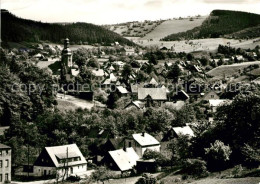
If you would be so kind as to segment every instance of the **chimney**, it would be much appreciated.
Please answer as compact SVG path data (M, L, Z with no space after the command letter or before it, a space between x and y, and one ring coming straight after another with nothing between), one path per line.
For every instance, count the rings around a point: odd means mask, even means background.
M142 134L143 138L145 136L145 132L143 130Z

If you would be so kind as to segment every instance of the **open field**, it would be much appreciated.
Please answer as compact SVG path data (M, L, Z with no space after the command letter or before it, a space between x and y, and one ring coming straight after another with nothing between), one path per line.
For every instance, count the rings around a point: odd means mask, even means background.
M144 37L141 39L148 39L159 40L171 34L182 32L193 29L193 28L201 25L202 23L206 18L207 17L200 17L198 18L199 19L195 18L191 22L189 18L182 19L180 20L178 19L168 20L157 26L154 30L149 33Z
M231 77L233 75L238 73L240 69L241 70L242 70L247 67L251 65L257 64L260 65L260 61L256 61L252 62L246 62L237 64L227 65L222 65L211 70L212 71L207 72L207 74L211 75L215 79L219 79L223 78L224 74L227 77Z
M92 102L77 98L73 96L69 95L65 95L65 98L63 94L57 94L58 108L59 109L64 111L65 110L74 110L78 108L87 109L91 109L94 105L94 103Z
M57 61L59 61L59 58L51 59L49 57L48 61L39 61L37 64L38 67L42 69L44 68L48 68L48 66L56 62Z
M162 22L164 21L153 21L137 22L125 23L118 25L113 25L107 26L109 30L117 33L123 36L136 36L138 37L143 36L152 31Z
M154 41L156 40L151 41L147 39L144 40L142 39L135 41L138 44L145 46L165 47L169 49L173 48L173 51L178 52L186 52L207 51L212 51L212 52L216 51L219 45L227 45L229 42L231 47L239 48L254 48L258 45L260 45L260 41L255 41L260 39L259 38L247 40L237 40L233 39L217 38L210 38L208 39L200 39L185 41Z
M193 184L259 184L260 180L260 177L256 177L238 178L223 179L215 178L208 178L192 181L192 182L188 180L185 181L175 182L176 177L175 176L169 177L167 177L162 180L164 183L165 184L171 184L175 183L182 184L188 184L186 183Z

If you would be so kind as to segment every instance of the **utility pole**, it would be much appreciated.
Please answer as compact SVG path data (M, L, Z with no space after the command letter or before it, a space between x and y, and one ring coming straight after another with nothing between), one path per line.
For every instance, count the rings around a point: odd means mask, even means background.
M66 166L67 177L68 179L68 146L66 152L66 156L67 168Z
M29 179L29 166L30 168L29 163L30 165L29 158L29 136L28 131L29 133L29 127L27 127L27 167L28 165L27 172L27 176ZM29 124L26 125L29 126Z

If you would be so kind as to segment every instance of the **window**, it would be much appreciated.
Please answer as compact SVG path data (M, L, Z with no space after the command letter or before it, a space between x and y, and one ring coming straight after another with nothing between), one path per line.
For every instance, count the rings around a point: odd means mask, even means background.
M129 147L133 146L132 145L130 141L129 143Z
M8 174L7 172L5 175L5 181L9 181Z
M0 150L0 156L2 156L2 150Z
M0 168L2 168L3 164L1 159L0 162Z
M0 174L0 182L2 182L2 174Z
M8 155L8 150L6 150L6 155Z
M6 161L6 168L9 167L9 160L8 159L4 160Z

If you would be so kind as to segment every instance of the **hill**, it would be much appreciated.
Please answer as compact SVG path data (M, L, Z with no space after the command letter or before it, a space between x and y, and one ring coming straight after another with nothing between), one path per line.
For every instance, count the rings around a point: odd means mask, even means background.
M259 32L260 19L260 15L256 14L236 11L220 10L215 10L211 12L209 17L204 21L202 25L187 31L175 34L172 34L162 39L165 41L170 41L186 39L194 39L209 38L230 37L230 34L236 33L237 38L251 37L250 38L259 36L258 32ZM238 34L239 31L246 32L246 34ZM241 31L246 29L248 31Z
M211 76L215 79L221 79L225 76L226 77L232 77L234 75L239 74L239 71L243 71L243 69L253 65L259 65L260 67L259 61L255 61L251 62L247 62L235 64L229 65L222 65L217 67L213 69L206 73ZM254 70L255 74L257 74L258 70Z
M104 27L108 29L125 37L142 37L146 35L148 33L152 31L163 22L165 21L163 20L151 21L145 20L147 21L141 22L137 21L118 24L112 25L105 25Z
M175 34L177 33L186 31L194 28L201 25L203 21L204 21L206 17L196 17L194 18L176 19L169 20L165 21L159 25L153 30L150 32L144 37L141 39L155 39L153 40L159 39L157 40L161 39L170 34Z
M48 41L56 43L61 43L61 40L69 36L71 43L82 44L93 44L98 43L108 45L116 41L121 44L134 45L134 43L113 32L106 29L100 26L95 25L87 23L58 24L45 23L19 18L6 10L1 10L2 38L1 38L3 42L23 42L21 41L31 42Z

